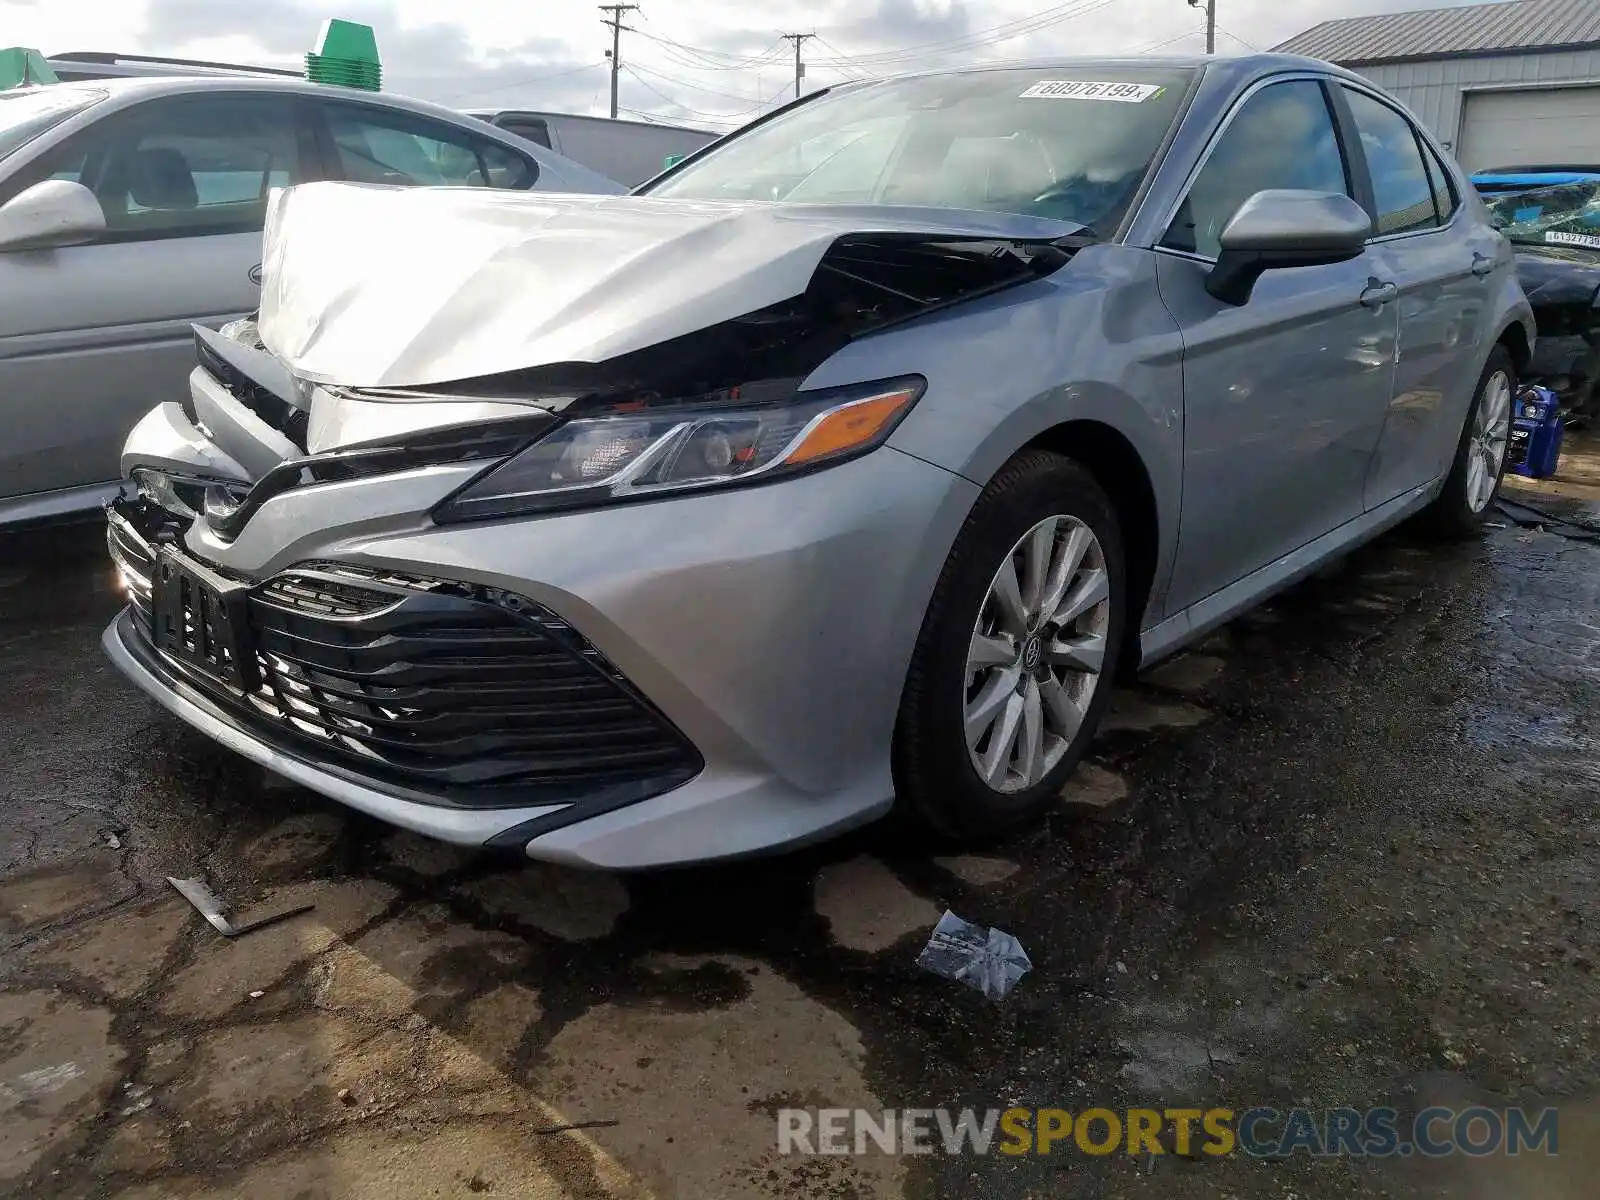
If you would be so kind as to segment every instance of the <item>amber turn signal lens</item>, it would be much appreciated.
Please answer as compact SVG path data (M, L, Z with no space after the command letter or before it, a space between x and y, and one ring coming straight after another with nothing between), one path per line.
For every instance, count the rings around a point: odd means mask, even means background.
M847 452L871 441L918 396L914 389L903 389L851 402L829 412L816 421L798 444L784 459L785 464L798 464Z

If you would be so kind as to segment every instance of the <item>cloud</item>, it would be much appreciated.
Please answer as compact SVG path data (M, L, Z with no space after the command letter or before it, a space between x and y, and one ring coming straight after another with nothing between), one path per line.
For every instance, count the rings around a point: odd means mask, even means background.
M606 74L598 58L587 63L573 58L569 41L554 37L531 36L507 45L479 50L464 23L435 20L414 24L405 22L397 5L386 0L341 0L336 4L295 0L150 0L145 12L143 48L162 53L177 53L185 48L246 38L260 52L251 60L266 65L300 66L330 11L347 20L371 25L377 32L386 88L429 99L475 106L513 105L537 87L542 107L586 110Z
M1203 49L1203 14L1179 0L771 0L640 0L623 36L621 102L628 109L710 127L729 128L793 93L793 50L780 34L817 32L803 47L809 88L848 78L995 60L1074 54L1123 53L1158 46L1163 54ZM604 113L609 90L608 35L592 2L477 0L443 6L436 0L160 0L0 0L0 20L8 39L55 52L65 48L113 49L298 67L328 15L371 24L377 32L387 88L446 103ZM1417 0L1227 0L1219 8L1219 50L1269 47L1325 19L1416 7Z

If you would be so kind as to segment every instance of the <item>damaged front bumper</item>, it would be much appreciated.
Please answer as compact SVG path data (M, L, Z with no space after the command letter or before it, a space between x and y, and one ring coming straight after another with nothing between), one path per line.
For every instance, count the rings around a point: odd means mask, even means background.
M134 472L164 464L177 482L113 504L107 531L131 604L104 634L107 654L137 685L191 726L272 771L381 820L450 842L520 848L533 857L617 870L737 856L825 836L883 813L893 797L888 748L917 625L902 614L920 610L947 547L976 494L974 484L892 449L778 484L539 517L438 526L428 513L485 467L481 460L358 462L324 477L302 462L290 488L260 486L281 470L239 443L251 430L229 388L206 390L225 420L171 409L146 419L128 442L126 464ZM238 527L203 514L209 489L228 489L251 510ZM859 580L883 600L863 606Z
M449 840L492 844L508 829L525 836L671 790L697 775L704 766L693 746L572 628L542 606L502 590L332 562L306 564L259 581L199 560L179 545L181 519L145 501L123 499L108 510L108 544L131 604L106 633L105 646L119 667L176 714L261 764L373 815Z

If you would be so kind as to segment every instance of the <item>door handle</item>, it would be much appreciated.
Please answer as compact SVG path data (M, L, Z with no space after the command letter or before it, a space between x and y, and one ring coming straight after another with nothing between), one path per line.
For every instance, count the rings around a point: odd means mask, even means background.
M249 269L248 273L248 277L251 282L259 286L261 284L263 276L263 263L258 263Z
M1381 282L1374 278L1369 280L1368 285L1361 295L1360 302L1363 306L1374 310L1381 309L1385 304L1398 298L1398 286L1392 282Z
M1489 275L1495 269L1496 259L1475 251L1471 268L1472 275L1480 278Z

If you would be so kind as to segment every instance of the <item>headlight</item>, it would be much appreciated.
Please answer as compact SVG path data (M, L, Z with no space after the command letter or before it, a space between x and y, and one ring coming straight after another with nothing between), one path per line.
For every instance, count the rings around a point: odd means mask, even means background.
M645 411L576 419L557 427L551 434L486 472L444 501L434 512L435 520L446 522L579 507L746 482L758 482L812 470L864 454L882 444L926 388L919 376L847 388L797 394L781 404Z
M252 348L258 347L260 343L257 322L254 315L225 323L217 330L220 336Z
M179 491L175 481L166 472L142 467L133 469L131 476L140 497L162 509L193 520L197 515L195 509Z

